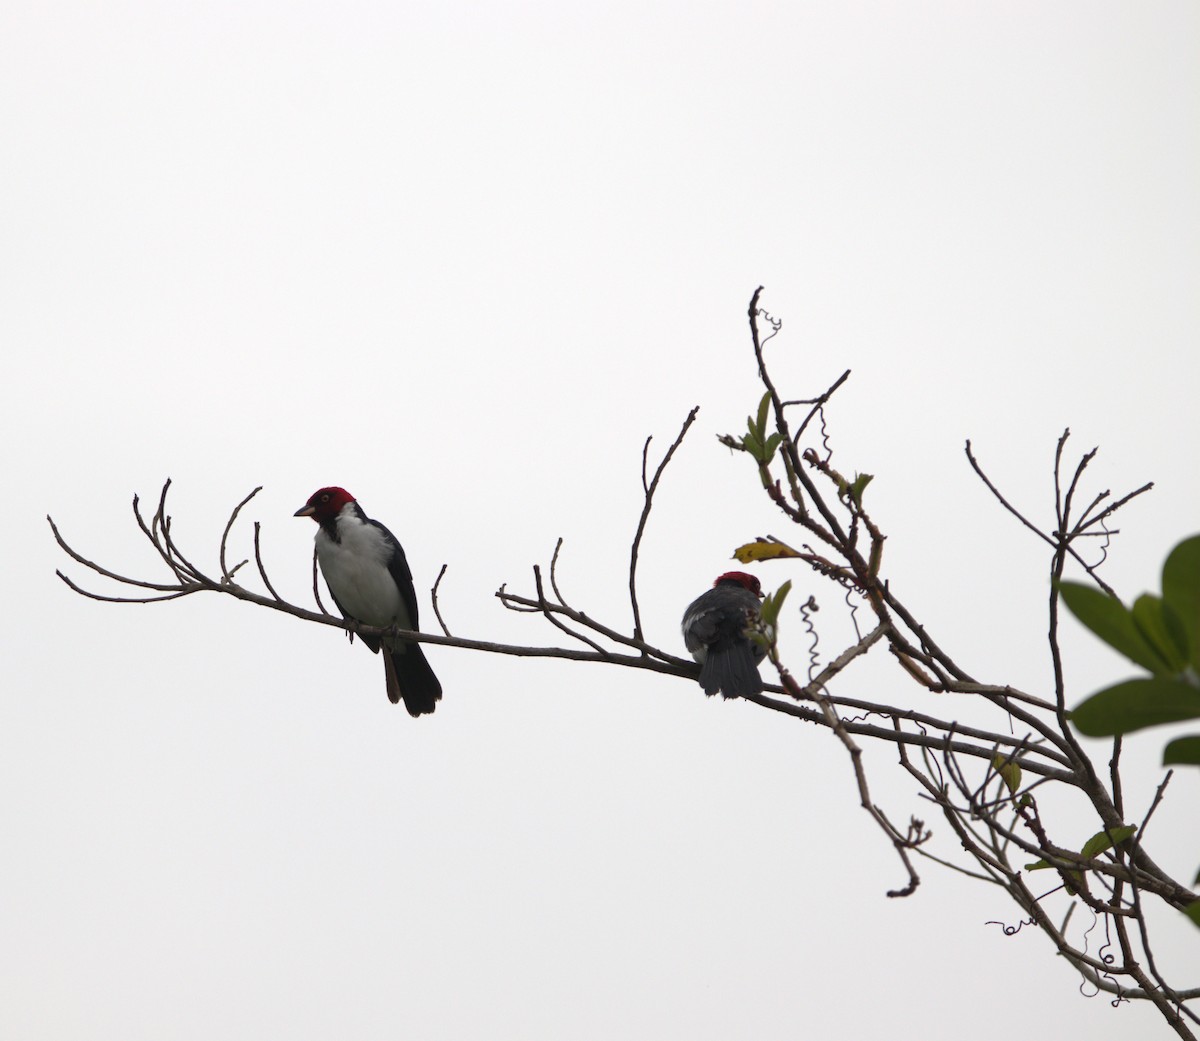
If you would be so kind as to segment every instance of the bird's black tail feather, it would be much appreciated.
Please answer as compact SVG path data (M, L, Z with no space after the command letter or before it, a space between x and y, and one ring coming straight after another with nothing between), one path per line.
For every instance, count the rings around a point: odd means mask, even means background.
M706 694L710 696L720 691L725 699L759 693L764 689L751 644L746 640L741 640L728 647L710 647L706 655L699 678L699 682Z
M398 703L402 697L408 713L414 717L433 712L442 695L442 688L418 643L403 643L394 648L384 647L384 659L388 698L393 703Z

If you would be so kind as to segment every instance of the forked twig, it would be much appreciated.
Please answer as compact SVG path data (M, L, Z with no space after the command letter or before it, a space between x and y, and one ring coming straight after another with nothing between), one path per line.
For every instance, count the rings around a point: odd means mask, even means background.
M699 410L699 405L691 409L675 439L659 463L651 480L647 484L647 468L648 454L651 438L647 436L642 453L642 483L644 494L644 503L631 547L629 574L629 588L634 624L633 635L635 640L643 640L643 633L636 584L636 573L641 542L653 503L653 498L663 473L694 422Z

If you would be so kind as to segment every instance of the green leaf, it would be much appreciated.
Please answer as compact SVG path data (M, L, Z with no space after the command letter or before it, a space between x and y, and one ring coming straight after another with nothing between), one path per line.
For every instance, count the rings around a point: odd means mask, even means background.
M1136 826L1122 826L1108 831L1101 831L1088 840L1081 849L1080 855L1086 859L1092 859L1102 852L1124 841L1133 835L1137 830Z
M1082 888L1082 871L1066 869L1062 872L1064 885L1068 893L1075 894ZM1034 863L1025 865L1025 869L1031 871L1048 869L1052 866L1047 860L1043 859Z
M1089 860L1094 858L1106 850L1130 838L1137 831L1136 826L1122 826L1108 831L1102 831L1093 836L1085 843L1080 852L1080 856ZM1074 892L1076 888L1071 885L1070 879L1075 879L1080 887L1082 886L1082 871L1064 869L1065 881L1068 891ZM1025 865L1025 869L1030 871L1048 869L1052 866L1045 858L1036 862Z
M1167 616L1167 611L1161 598L1148 594L1144 594L1135 601L1131 612L1135 626L1145 639L1155 650L1166 664L1170 675L1175 675L1182 671L1188 663L1188 648L1177 621L1172 625Z
M851 497L856 506L861 509L862 505L862 496L867 486L873 479L873 475L869 474L858 474L849 489Z
M1164 749L1163 758L1163 765L1200 765L1200 735L1190 735L1171 740Z
M1009 759L1004 755L997 753L993 759L993 765L1011 794L1015 794L1020 787L1022 774L1020 765L1016 762Z
M745 450L753 456L756 460L761 461L762 451L762 444L752 427L749 431L742 439L742 443Z
M1072 722L1080 733L1095 737L1129 733L1149 726L1200 718L1200 691L1183 682L1161 678L1132 679L1091 695L1071 713Z
M1188 640L1190 661L1193 668L1200 673L1200 534L1180 542L1171 552L1164 563L1162 575L1162 590L1164 600L1179 620Z
M1195 673L1190 664L1190 637L1183 622L1177 612L1164 599L1162 603L1163 619L1173 646L1176 648L1181 662L1179 673L1191 673L1194 677Z
M1090 586L1075 582L1059 581L1058 588L1064 602L1077 619L1103 641L1134 662L1157 674L1164 674L1170 671L1167 664L1146 640L1135 624L1131 613L1120 601Z
M760 615L763 621L764 625L772 627L776 625L779 614L792 585L791 580L786 580L775 593L767 596L760 609Z
M770 400L770 391L764 393L759 406L757 417L757 431L760 439L765 438L766 425Z

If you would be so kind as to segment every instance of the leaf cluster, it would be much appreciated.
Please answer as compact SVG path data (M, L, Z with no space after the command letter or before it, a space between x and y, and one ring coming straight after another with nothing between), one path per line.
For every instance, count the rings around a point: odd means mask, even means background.
M1072 722L1080 732L1090 736L1114 736L1161 724L1200 719L1200 534L1180 542L1169 554L1162 570L1162 595L1143 594L1128 607L1117 598L1085 584L1063 581L1058 586L1064 602L1075 616L1100 639L1150 674L1113 685L1091 695L1071 713ZM1164 764L1200 765L1200 735L1191 735L1170 741L1164 752Z
M1129 607L1116 597L1079 582L1059 582L1059 592L1071 612L1100 639L1150 674L1114 684L1087 697L1070 715L1075 728L1088 736L1117 736L1153 726L1200 719L1200 534L1181 541L1169 554L1162 569L1162 595L1142 594ZM1163 750L1163 765L1200 765L1200 733L1172 739ZM1185 908L1187 916L1200 926L1200 901Z

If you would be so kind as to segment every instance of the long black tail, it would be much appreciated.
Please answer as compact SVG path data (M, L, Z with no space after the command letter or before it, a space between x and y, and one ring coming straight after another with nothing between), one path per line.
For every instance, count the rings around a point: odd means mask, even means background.
M730 698L759 693L764 689L751 645L748 640L740 640L727 647L710 647L706 655L699 678L699 682L706 694L711 696L719 690L725 698Z
M431 668L419 644L413 643L401 643L393 649L383 647L388 698L393 703L398 703L402 697L408 713L414 717L433 712L442 695L441 685Z

